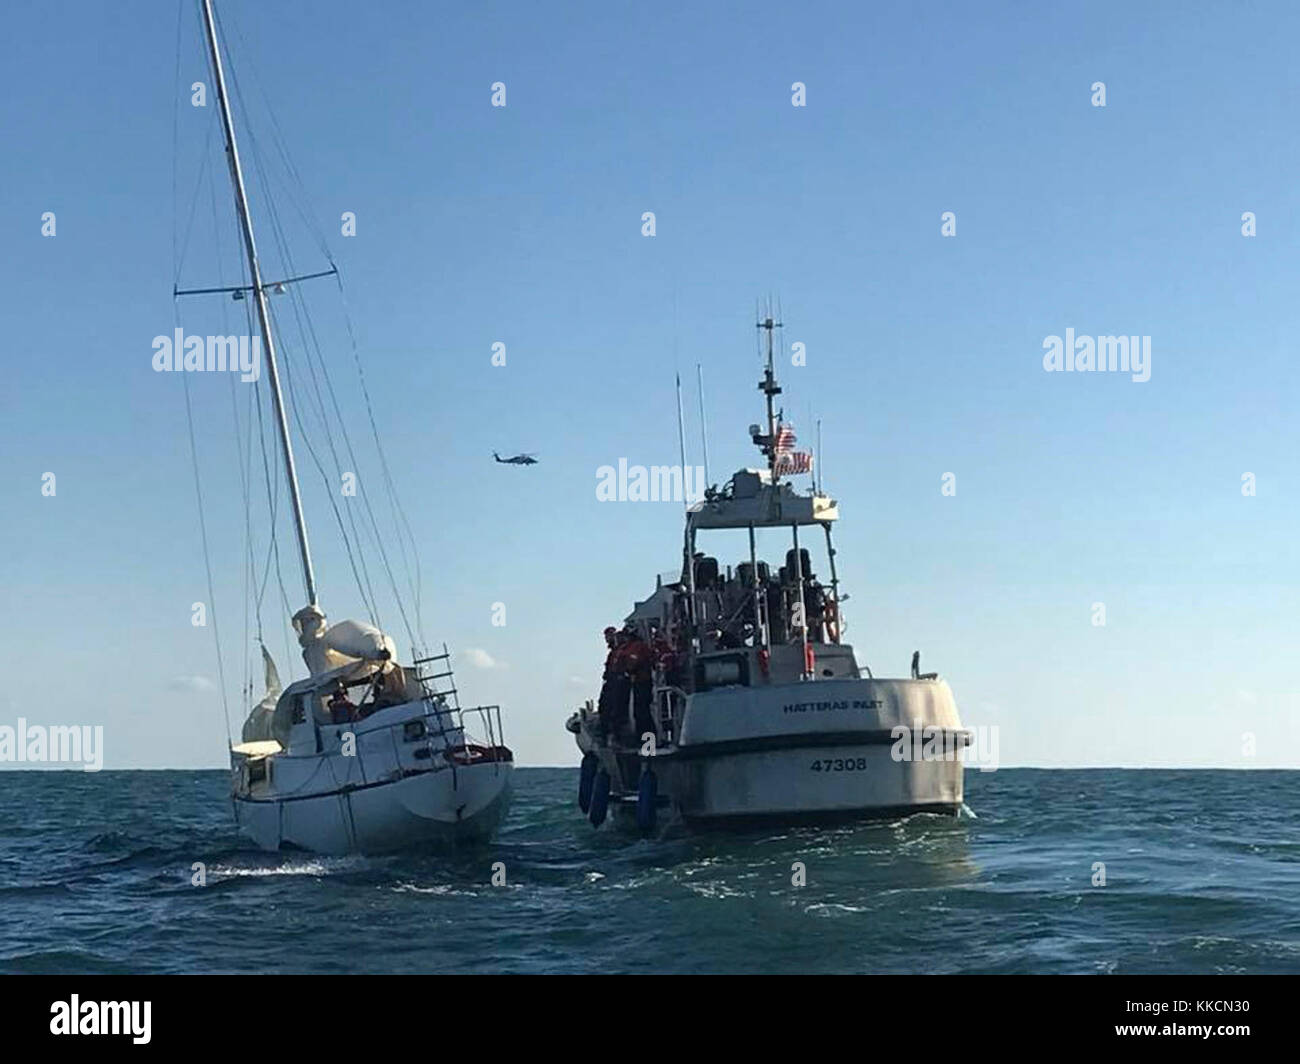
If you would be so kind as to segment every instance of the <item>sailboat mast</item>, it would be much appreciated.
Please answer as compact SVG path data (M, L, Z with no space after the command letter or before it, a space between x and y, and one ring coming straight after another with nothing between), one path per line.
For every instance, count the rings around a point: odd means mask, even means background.
M262 281L253 228L237 145L232 114L227 94L212 4L212 0L202 0L205 28L216 85L216 91L226 139L228 161L245 248L267 364L268 376L290 493L308 603L317 606L317 593L288 424L280 384L266 293Z

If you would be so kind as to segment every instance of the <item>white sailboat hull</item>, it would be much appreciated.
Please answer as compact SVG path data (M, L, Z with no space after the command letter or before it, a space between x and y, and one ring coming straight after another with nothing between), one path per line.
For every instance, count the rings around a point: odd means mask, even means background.
M506 747L468 742L459 713L427 699L384 708L357 722L323 725L305 719L294 726L288 749L263 755L257 743L232 750L232 796L238 825L260 848L271 851L289 847L325 854L382 853L429 848L485 840L496 830L509 805L513 766L512 755Z
M428 771L389 782L343 791L293 799L235 799L235 813L240 829L262 849L272 851L290 847L331 855L354 853L376 854L477 842L491 838L506 813L510 800L512 766L508 763L489 763L455 770Z

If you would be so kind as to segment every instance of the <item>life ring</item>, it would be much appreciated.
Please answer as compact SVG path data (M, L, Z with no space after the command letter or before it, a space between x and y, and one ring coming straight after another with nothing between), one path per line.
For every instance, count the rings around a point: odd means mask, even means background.
M449 747L444 752L444 756L447 761L460 766L472 766L482 763L504 761L512 761L513 755L508 748L500 746L490 747L472 743L468 743L460 746Z

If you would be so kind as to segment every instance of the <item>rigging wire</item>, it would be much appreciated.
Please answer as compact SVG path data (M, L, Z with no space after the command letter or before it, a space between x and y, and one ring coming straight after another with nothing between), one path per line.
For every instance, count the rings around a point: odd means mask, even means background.
M274 109L255 69L250 65L252 85L261 97L270 122L272 144L289 179L296 185L298 194L294 196L292 188L286 188L289 200L306 226L315 238L323 256L334 269L357 373L379 459L386 491L397 531L402 565L408 586L411 591L417 629L422 643L424 639L418 547L398 495L378 432L359 354L359 349L339 269L331 253L323 231L311 210L305 185L289 151ZM298 318L299 330L303 333L303 317L311 334L312 348L322 371L351 462L355 469L359 466L321 350L310 315L306 313L305 302L295 290L295 314ZM275 207L275 201L265 186L267 173L275 174L272 168L259 166L277 238L278 248L283 256L286 276L297 274ZM383 538L379 531L363 480L361 485L363 498L379 550L383 554ZM405 621L405 613L385 556L383 560ZM235 89L242 110L247 114L239 83L236 78ZM260 162L260 152L249 122L251 143ZM236 35L247 52L247 47L237 23L232 23ZM408 541L412 552L409 559L407 553ZM313 386L318 386L313 373ZM371 600L376 601L371 587ZM328 427L328 421L322 416L322 420ZM408 635L412 635L408 621ZM358 535L353 523L354 536ZM412 566L416 574L412 578Z
M365 540L371 538L412 645L424 641L419 548L398 494L380 437L342 278L308 204L302 177L291 159L275 113L253 71L253 83L268 105L272 148L288 179L281 184L304 226L311 232L334 271L361 393L380 466L381 479L396 530L399 560L416 615L414 629L385 544L312 316L297 286L290 286L292 312L302 349L284 360L289 405L297 429L323 482L360 596L375 625L381 628L377 598L366 560ZM262 608L273 568L285 615L294 615L285 587L278 542L280 484L284 473L271 458L261 381L254 381L247 420L241 419L237 390L231 377L231 398L244 516L244 644L249 650L250 625L255 618L258 644L264 647ZM199 198L206 178L211 198L219 277L223 279L216 192L217 168L210 164L214 121L206 129L198 176L182 236L178 170L183 26L183 14L178 13L173 111L173 259L177 289L195 226ZM217 625L215 595L192 398L188 378L184 382L187 422L207 581L228 742L233 741L223 650ZM359 528L355 507L346 505L346 523L336 501L323 457L308 432L308 419L318 420L336 472L341 478L343 461L331 427L331 411L342 437L343 451L357 473L364 516ZM287 237L270 185L280 175L266 163L250 122L245 124L275 248L289 276L296 275ZM270 515L265 560L259 566L252 517L254 434L261 454L262 474ZM247 118L242 89L232 61L229 68L233 99ZM249 655L244 653L244 686L251 696L253 676ZM288 351L275 311L270 312L272 333ZM249 301L245 301L244 314L249 336L255 335ZM237 274L251 285L247 263L241 258ZM286 659L292 660L287 626L281 626L286 638ZM174 295L174 314L179 328L181 307ZM229 307L222 306L222 325L227 326ZM224 35L224 19L216 17Z
M317 361L323 364L314 328L297 291L293 291L291 298L295 320L306 357L307 368L315 399L314 411L323 426L325 439L335 468L336 484L341 484L344 471L329 423L316 366ZM376 626L381 627L377 600L370 577L360 533L352 507L344 506L352 532L352 539L357 545L357 559L353 560L351 547L345 530L341 529L359 590ZM342 521L333 496L334 487L317 459L316 463L320 471L337 518ZM326 377L337 420L343 426L343 414ZM286 358L286 373L292 398L296 395L292 385L292 374ZM295 417L299 421L305 441L308 437L294 399ZM316 453L308 439L308 448L316 460ZM352 469L357 470L358 466L353 453ZM278 232L278 225L273 223L273 232ZM291 260L286 262L286 267L292 269ZM315 361L312 354L313 345L316 350ZM357 560L360 564L360 574L356 569ZM283 251L284 245L282 241L278 244ZM310 345L307 339L310 331ZM364 481L361 485L364 493Z
M172 235L173 265L177 272L176 282L178 280L180 255L178 248L179 219L177 209L179 197L179 98L181 63L181 48L184 5L177 4L177 13L172 108L172 150L171 154L172 174ZM202 156L206 159L208 153L204 152Z
M327 366L322 354L313 323L302 298L295 287L291 303L294 307L296 320L307 357L307 367L316 395L317 404L315 412L319 418L338 472L342 472L330 427L329 418L324 406L324 397L320 394L317 367L325 382L346 449L354 467L359 467L356 456ZM271 195L266 175L270 168L264 165L258 136L252 131L251 123L246 123L250 130L248 138L255 158L274 237L287 274L295 274L296 270L275 202ZM358 476L363 506L369 519L374 544L378 552L390 584L396 604L412 643L417 641L384 545L384 537L381 533L370 502L366 479ZM305 423L297 404L296 393L291 384L289 389L293 398L294 416L310 452L329 489L329 483L318 456L307 435ZM379 443L381 466L384 471L385 486L390 491L390 502L396 511L400 509L385 456ZM244 100L240 81L232 65L231 82L234 90L233 95L238 101L242 111L247 115L248 109ZM407 572L407 580L414 590L414 599L419 600L418 585L410 576L410 565L405 556L405 545L399 528L398 542L402 550L402 560ZM377 429L374 424L373 411L362 373L361 382L372 427L378 444ZM288 160L288 153L282 142L277 142L277 147L288 168L296 176L297 172ZM355 352L355 332L345 307L345 316L354 346L354 359L360 370L360 361ZM409 534L409 522L405 522L407 533L414 548L414 536ZM347 542L346 532L341 528L351 560L351 549ZM330 491L331 504L338 519L338 512ZM364 600L366 591L360 588L361 581L358 576L358 585ZM326 257L334 264L325 246ZM307 213L300 208L299 213L305 218ZM359 535L353 522L354 537ZM371 588L371 602L376 601ZM279 127L272 121L277 134ZM378 627L378 618L376 609L375 618ZM259 88L254 74L255 87ZM364 570L364 555L362 555L362 565ZM324 241L317 230L318 238Z
M217 202L217 175L205 169L208 179L209 205L211 210L215 266L218 286L224 286L226 277L225 264ZM252 678L248 635L249 623L247 566L240 566L245 569L244 594L244 639L241 644L240 658L242 663L241 696L251 696ZM240 441L239 419L235 393L234 377L232 373L229 378L236 445L238 450ZM247 489L243 482L243 462L241 458L238 464L241 476L241 486L244 503L245 535L247 545L249 533L249 510ZM229 335L229 308L223 300L220 313L221 335ZM242 274L242 270L237 264L235 273ZM201 173L200 182L204 179Z
M418 636L422 647L428 646L423 627L422 586L418 546L395 486L379 434L360 356L359 347L347 301L341 273L337 268L335 275L354 361L363 397L391 508L401 531L409 542L414 570L414 579L411 573L412 563L408 562L403 542L399 534L399 543L402 547L402 559L408 584L411 588Z
M256 576L251 523L249 478L251 471L251 432L252 416L250 410L248 420L250 431L247 450L244 445L238 401L237 388L234 375L228 377L240 480L240 488L244 509L244 558L242 566L243 575L244 631L243 643L245 667L243 692L247 703L253 694L252 673L247 649L251 644L252 625L251 596L251 585ZM257 644L262 645L261 618L259 612L257 619Z
M249 69L254 87L262 98L265 110L269 117L273 144L276 148L286 172L297 186L299 195L295 197L290 189L287 197L298 213L300 218L315 238L324 258L333 265L333 259L323 232L310 208L306 187L287 149L287 142L283 136L275 111L270 105L270 98L262 86L255 66L250 63ZM244 54L252 54L245 41L237 22L232 21L232 26Z
M315 413L320 420L338 475L342 475L342 466L330 427L330 418L325 406L325 396L321 391L322 378L349 460L357 474L362 504L370 523L367 530L385 568L398 608L409 635L413 637L410 622L387 557L383 536L371 506L366 478L360 476L360 466L314 324L301 293L296 288L291 291L290 301L306 355L307 367L316 402ZM269 211L273 233L287 273L295 273L296 269L278 213L272 200ZM375 605L375 626L382 627L378 615L376 599L363 552L360 557L371 600ZM350 506L348 512L354 535L360 547L362 537L357 529L354 515ZM261 157L254 140L254 151Z
M218 677L226 727L227 746L232 745L232 731L224 663L219 630L202 488L191 398L188 378L190 374L182 372L182 376L191 459L198 507L201 541L204 558L210 612L217 656ZM176 327L180 326L179 308L174 297L175 312L174 317Z
M228 694L215 597L200 470L194 424L193 409L187 373L182 372L182 377L191 462L199 518L201 542L203 550L209 609L216 652L218 677L226 731L227 749L232 744L232 730ZM178 10L175 66L173 90L173 146L172 155L173 177L173 264L176 277L179 278L181 253L178 243L178 219L176 209L179 197L179 112L182 26L183 12ZM179 330L181 326L179 299L173 295L174 330ZM202 182L201 176L195 192L191 212L191 223Z
M255 404L259 430L258 434L270 516L270 536L266 566L258 598L259 610L264 595L273 559L284 617L292 617L294 610L288 597L284 582L277 535L280 476L278 465L270 460L270 452L275 446L268 447L267 442L268 429L265 422L264 405L261 399L260 380L254 384L257 400ZM288 629L281 627L285 640L286 662L293 660L291 647L288 638ZM251 314L250 310L248 329L252 331Z
M292 368L283 331L276 328L285 356L283 360L289 404L305 446L325 485L326 495L338 526L359 593L373 623L381 627L373 590L367 595L368 575L363 576L365 565L364 554L360 558L362 572L358 570L358 558L351 541L356 539L359 550L360 544L354 516L348 507L348 516L353 528L353 536L349 537L329 476L308 431L300 406ZM272 231L284 268L291 274L293 269L267 177L268 168L264 163L258 139L252 129L252 122L245 121L247 132L246 136L257 179L262 186L263 200L272 223ZM333 441L323 403L317 383L317 412L335 464L335 471L341 481L343 471ZM232 100L248 118L248 110L244 100L240 78L233 62L228 59L228 80L233 90ZM314 380L315 375L302 322L299 317L298 324L307 355L308 370ZM269 308L272 318L276 316L273 308Z

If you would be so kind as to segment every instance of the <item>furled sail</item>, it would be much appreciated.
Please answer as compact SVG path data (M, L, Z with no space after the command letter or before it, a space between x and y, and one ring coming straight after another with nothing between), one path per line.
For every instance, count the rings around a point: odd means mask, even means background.
M271 739L271 716L281 693L281 685L275 664L265 645L261 645L264 667L265 693L261 700L253 707L243 725L241 738L244 743Z

